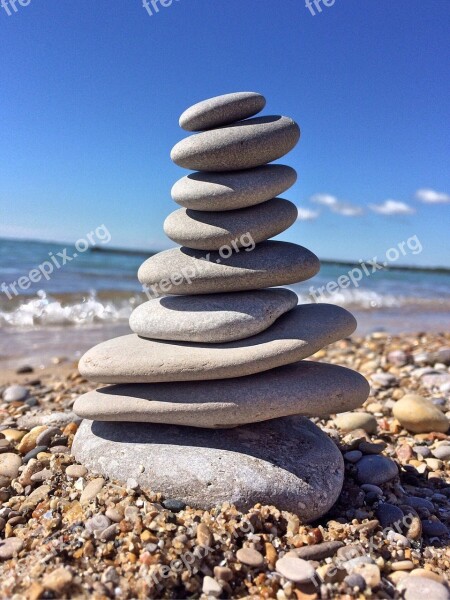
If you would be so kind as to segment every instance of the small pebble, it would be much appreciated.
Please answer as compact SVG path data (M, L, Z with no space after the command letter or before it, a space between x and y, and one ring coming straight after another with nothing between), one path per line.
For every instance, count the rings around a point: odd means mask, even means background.
M362 458L362 452L359 450L351 450L353 451L346 452L344 455L345 460L346 460L351 463L355 463Z
M18 554L22 549L24 544L22 540L16 537L10 537L4 540L0 540L0 560L8 560L12 558Z
M6 388L3 393L2 397L5 402L9 402L22 401L28 396L28 390L26 387L19 385L13 385Z
M236 556L239 562L240 562L251 567L260 567L264 562L264 558L262 554L256 550L251 548L242 548L237 551Z
M404 600L449 600L450 596L448 588L441 584L428 578L416 576L410 576L401 580L397 587L398 590L403 593Z
M204 594L208 597L212 597L219 598L222 593L222 586L213 578L209 576L205 576L203 580L202 590Z
M167 499L162 502L162 505L168 510L169 510L174 513L178 513L186 508L186 503L180 500L174 499Z
M398 468L394 461L384 456L376 455L365 455L356 463L357 471L357 477L360 483L368 483L378 485L388 482L398 475Z
M82 477L87 473L87 469L83 466L74 464L75 465L70 465L67 467L65 472L67 476L72 478L77 479L80 477Z
M296 557L290 556L285 556L277 561L275 567L277 572L288 580L298 583L304 583L309 581L315 577L315 569L306 561Z
M96 478L89 482L82 493L80 499L80 504L87 504L97 496L100 492L105 484L105 480L102 478Z

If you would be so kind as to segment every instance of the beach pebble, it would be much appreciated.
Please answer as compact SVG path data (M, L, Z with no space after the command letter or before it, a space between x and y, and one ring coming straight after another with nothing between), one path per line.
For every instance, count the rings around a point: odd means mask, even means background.
M373 589L380 585L381 581L381 575L379 567L375 564L362 564L356 566L351 573L360 575L364 580L367 587Z
M265 330L270 326L283 314L294 308L298 303L298 295L291 290L278 288L235 293L188 296L167 296L150 300L138 306L130 316L130 328L140 336L155 339L206 343L222 343L247 338Z
M275 198L266 202L250 207L232 211L218 212L195 211L184 208L180 208L169 215L164 222L164 231L170 239L181 246L202 250L215 250L225 252L230 252L240 247L245 247L251 239L255 243L259 243L280 234L291 226L298 219L298 208L291 202L281 198ZM227 246L230 250L223 249Z
M362 484L361 487L362 490L368 493L375 493L376 495L383 496L383 490L379 487L375 485L371 484Z
M67 467L65 472L67 476L72 477L70 478L79 479L77 478L82 477L87 473L87 469L82 465L79 465L75 464L74 465L70 465Z
M398 470L396 463L389 458L378 455L367 455L362 458L356 463L357 471L357 478L360 483L368 483L378 485L385 483L397 476Z
M38 435L36 439L36 445L48 446L51 442L52 438L62 433L60 428L56 427L48 427Z
M334 420L334 422L337 428L345 432L349 432L358 429L362 429L368 433L375 433L377 429L377 422L374 416L370 414L361 412L349 412L338 415Z
M375 512L376 516L380 523L382 528L391 527L395 524L401 525L404 515L403 511L395 505L388 503L381 503L378 507Z
M449 461L450 459L450 444L446 443L447 444L440 444L439 446L432 450L432 453L434 457L440 460L445 461Z
M445 583L445 577L434 572L428 569L422 568L416 568L409 573L410 576L424 577L430 579L439 583Z
M262 566L264 562L264 558L262 554L258 551L254 549L245 547L238 550L236 554L238 561L242 563L251 567L258 567Z
M19 385L13 385L6 388L3 392L2 398L5 402L9 402L22 401L28 396L28 390L26 387Z
M105 484L105 480L102 478L97 478L92 480L87 484L82 493L80 499L80 504L87 504L97 496L100 492Z
M106 516L102 514L97 514L92 517L86 521L85 526L87 530L91 532L96 532L94 531L100 532L104 530L111 525L110 519Z
M167 499L162 502L163 507L168 510L174 513L177 513L185 509L187 505L184 501L177 499Z
M356 589L360 591L364 591L366 587L366 583L365 580L360 574L356 573L352 573L351 575L347 575L344 580L348 587L350 587L352 590L356 588Z
M19 469L22 464L22 458L16 454L12 453L4 453L0 455L0 488L4 485L8 485L10 481L16 478L19 473Z
M180 127L188 131L200 131L219 127L239 121L253 116L261 111L266 105L266 100L261 94L253 92L238 92L218 96L196 103L184 111L180 117L179 122Z
M24 544L23 540L16 537L10 537L0 541L0 560L8 560L12 558L18 554L22 549Z
M197 526L196 537L198 545L206 548L210 548L213 544L214 540L213 536L209 528L205 523L202 522Z
M408 496L401 501L405 504L408 505L417 510L424 509L431 511L434 511L434 504L425 498L414 496Z
M414 446L413 449L416 454L421 456L424 458L426 458L430 456L431 454L431 449L426 446Z
M387 445L385 442L369 442L364 440L359 444L358 449L364 454L380 454L386 449Z
M210 576L206 575L203 580L202 589L203 593L205 594L207 598L213 597L214 598L219 598L222 593L222 587L220 583Z
M441 432L446 433L449 427L449 421L439 408L435 406L432 402L416 394L407 394L394 405L393 412L394 417L398 420L405 429L414 433Z
M320 543L311 545L304 546L295 550L298 557L304 560L314 560L319 561L324 559L335 555L339 548L344 546L343 542L339 541L328 541Z
M25 454L29 452L37 446L37 438L48 428L45 426L37 426L32 429L25 435L19 443L17 447L18 452Z
M38 471L30 476L30 480L33 482L42 482L51 479L54 473L51 469L43 469L39 471Z
M47 446L36 446L26 454L23 458L23 463L27 463L32 459L36 458L39 454L46 451L47 450Z
M398 590L403 593L404 600L424 600L424 598L435 600L450 600L450 594L448 588L442 584L432 580L433 579L417 576L408 576L400 581L397 587Z
M450 383L450 374L446 373L438 373L434 374L429 374L422 377L422 383L425 387L430 389L435 387L439 387L446 384Z
M422 526L424 535L431 537L440 537L449 535L449 531L447 527L439 519L435 518L436 519L426 519L422 520Z
M407 355L404 351L400 350L396 350L389 352L387 356L387 360L392 364L400 367L406 365L408 362L408 357Z
M315 570L308 561L292 556L286 556L276 561L275 567L277 572L288 580L298 583L304 583L309 581L315 577Z
M275 504L281 510L294 511L305 523L327 513L341 492L344 469L342 455L333 441L308 419L296 416L277 419L229 429L207 429L143 423L116 423L83 421L75 437L72 448L74 456L91 470L120 481L135 473L142 488L156 489L163 494L182 498L183 505L206 509L228 501L243 509L248 509L256 503ZM138 458L146 467L145 471L137 473ZM121 462L108 459L119 454ZM167 500L162 505L172 510Z
M396 378L393 374L382 372L378 372L380 373L375 373L371 375L371 380L377 384L384 387L389 387L395 384L396 382Z
M295 147L300 138L300 128L291 118L277 115L249 119L243 123L238 123L210 131L195 134L178 142L173 148L170 155L173 162L179 166L192 170L221 172L239 170L252 168L269 163L282 157Z
M187 248L174 248L166 250L152 256L141 265L138 271L138 280L148 287L148 292L156 297L164 295L189 295L246 291L296 283L307 280L317 274L320 267L319 259L309 250L299 245L287 242L269 240L262 242L254 247L249 243L245 249L223 253L212 251L207 253L209 259L206 259L206 251Z
M56 594L60 594L72 583L73 577L72 573L68 569L64 567L59 567L50 573L45 575L42 581L42 586L46 589L56 593Z
M351 463L355 463L359 461L362 457L363 455L361 451L357 450L351 450L353 451L346 452L344 455L344 459L349 462Z
M172 188L171 194L174 201L185 208L200 211L217 211L221 212L254 206L279 196L288 189L296 182L297 174L293 168L285 165L273 164L242 171L215 173L196 172L186 176L177 181Z
M268 329L250 338L221 345L210 345L176 342L168 343L142 338L134 334L114 338L91 348L79 361L79 371L88 379L105 383L141 383L210 380L245 376L299 361L313 354L325 345L351 335L357 325L354 317L343 308L329 304L304 304L296 307L281 317ZM368 393L367 383L360 375L353 373L363 384ZM341 402L346 401L342 391L338 396ZM76 403L75 410L81 415Z

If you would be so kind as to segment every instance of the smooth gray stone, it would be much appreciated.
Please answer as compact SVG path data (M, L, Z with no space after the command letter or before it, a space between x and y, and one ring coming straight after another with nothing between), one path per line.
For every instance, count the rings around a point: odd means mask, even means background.
M164 295L192 295L244 291L297 283L313 277L320 269L319 259L309 250L301 246L287 242L275 241L262 242L254 247L249 238L246 242L241 238L244 247L236 251L230 247L226 252L202 251L184 247L167 250L157 254L146 260L138 270L139 281L144 284L149 297L158 297ZM231 255L224 259L230 251Z
M287 289L274 288L265 290L257 290L246 292L192 296L168 296L148 301L137 307L130 316L130 329L142 337L164 340L209 343L223 343L243 339L262 332L275 322L281 315L298 305L298 297L296 293Z
M300 128L290 117L272 116L257 117L228 126L192 135L176 144L171 151L171 158L178 166L193 170L214 171L230 171L253 168L279 159L295 147L300 137Z
M293 168L284 165L272 164L243 171L221 172L198 172L190 174L178 180L171 189L172 199L180 205L188 209L204 211L225 211L239 209L259 204L278 196L290 188L297 181L297 173Z
M338 306L325 304L307 304L298 306L281 317L268 329L250 338L224 344L202 344L158 341L142 338L134 334L120 337L101 343L88 351L80 360L79 369L81 375L93 381L105 383L135 383L206 380L239 377L264 371L301 360L313 354L325 346L350 335L356 328L356 321L350 313Z
M290 227L298 218L298 209L292 202L280 198L276 198L255 206L233 211L219 212L194 211L189 209L182 208L170 214L164 222L164 230L167 236L176 243L189 248L204 250L220 250L223 246L238 247L242 246L241 239L248 244L249 234L255 243L267 240L281 233Z
M288 417L228 430L213 430L165 425L115 423L83 421L75 437L72 448L75 458L89 469L104 476L124 482L130 477L135 478L141 487L162 493L169 498L177 498L196 508L208 509L226 502L235 503L240 510L248 510L257 503L275 505L278 509L294 512L305 522L316 519L326 513L336 501L342 488L344 469L341 453L328 436L306 418Z
M222 95L205 100L195 104L182 113L179 120L180 127L188 131L198 131L205 130L233 123L253 116L260 112L266 106L266 99L260 94L253 92L240 92Z
M357 474L357 478L360 483L379 485L383 484L395 478L398 474L398 468L395 462L391 459L387 457L378 455L365 455L356 464Z
M313 416L325 416L346 410L351 410L361 405L369 396L369 386L366 380L358 373L343 367L309 361L300 362L245 377L221 380L174 383L126 384L107 387L84 394L75 401L74 410L80 417L92 420L163 423L208 428L225 428L292 415Z

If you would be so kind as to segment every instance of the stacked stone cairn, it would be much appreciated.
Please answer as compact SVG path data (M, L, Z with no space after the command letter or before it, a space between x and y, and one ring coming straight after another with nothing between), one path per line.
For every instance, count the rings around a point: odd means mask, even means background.
M166 218L165 233L182 247L166 250L144 261L137 276L152 298L135 309L129 321L133 334L106 341L87 352L80 361L79 370L88 379L108 385L78 398L73 410L84 419L73 444L75 457L93 471L124 482L133 477L139 485L204 510L227 501L245 509L259 502L297 513L304 522L316 519L329 510L341 491L344 471L342 457L334 442L306 417L321 417L354 409L366 400L369 390L366 380L359 374L343 367L304 360L329 344L352 334L356 326L355 318L343 308L327 304L298 304L297 294L280 286L305 281L319 272L319 259L299 244L268 240L290 227L297 218L297 208L289 201L278 197L296 182L296 172L291 167L270 163L282 157L297 144L301 130L292 119L282 116L253 117L263 109L266 101L260 94L246 92L223 95L194 105L182 114L179 125L186 130L198 132L176 144L170 156L178 166L197 171L179 180L172 189L172 197L181 207Z

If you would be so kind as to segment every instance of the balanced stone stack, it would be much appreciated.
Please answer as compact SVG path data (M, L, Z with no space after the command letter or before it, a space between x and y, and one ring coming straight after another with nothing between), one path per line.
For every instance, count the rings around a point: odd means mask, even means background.
M342 367L303 360L329 344L350 335L357 325L352 315L340 307L323 304L299 305L296 293L278 286L306 281L319 271L319 261L313 253L298 244L267 240L288 228L298 218L295 204L278 197L296 182L296 172L290 167L271 163L288 153L300 139L299 127L291 118L280 116L253 117L265 107L265 97L255 93L234 93L204 101L188 109L179 120L185 130L199 132L177 143L170 154L176 165L198 171L179 180L172 189L172 197L181 207L168 217L164 227L168 237L182 246L150 257L139 269L138 277L152 298L134 310L129 323L134 333L99 344L84 355L78 369L87 379L109 385L78 398L73 409L84 419L72 446L76 458L93 470L118 480L136 479L139 484L202 509L229 501L244 509L260 502L296 512L305 522L323 515L336 501L343 483L343 461L335 444L306 417L319 417L354 409L366 400L369 388L363 376Z

